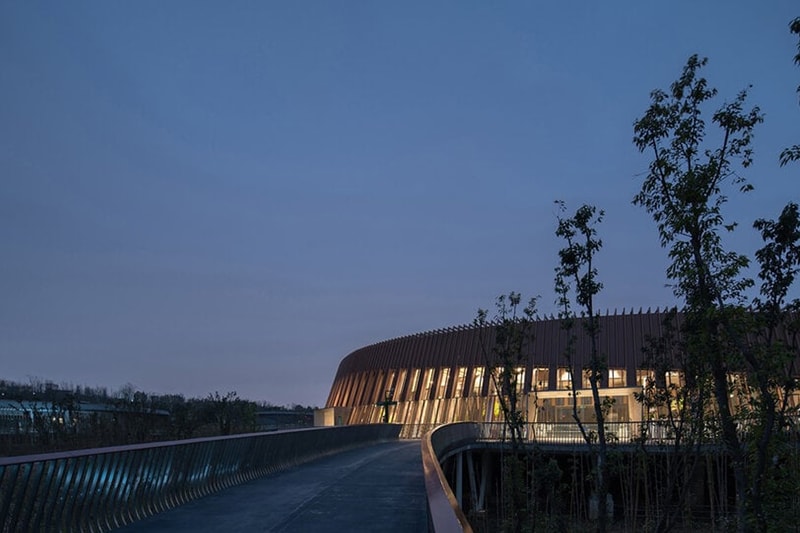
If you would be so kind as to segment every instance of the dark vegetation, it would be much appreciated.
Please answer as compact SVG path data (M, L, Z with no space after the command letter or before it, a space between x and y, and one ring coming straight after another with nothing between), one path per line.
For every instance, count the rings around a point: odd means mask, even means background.
M507 531L558 531L566 529L673 531L708 529L719 531L796 531L800 513L800 459L797 396L800 391L800 370L794 366L800 355L800 301L788 299L800 268L800 208L790 200L774 219L759 218L751 223L764 245L749 255L727 248L724 236L739 227L723 213L730 194L750 193L754 186L744 177L754 158L751 142L757 126L765 119L758 107L749 105L746 88L730 100L716 105L717 91L700 75L707 59L690 56L678 79L666 90L653 90L649 108L634 124L634 145L651 160L632 202L650 214L670 261L665 277L681 304L668 316L662 337L649 339L645 347L646 369L654 371L637 396L645 416L633 445L619 446L603 427L609 401L601 396L597 386L607 370L606 357L598 349L599 321L593 298L603 289L593 262L602 245L597 229L605 213L590 205L580 206L571 217L565 217L566 207L561 201L556 234L565 244L559 253L555 284L560 317L570 340L563 358L572 375L573 418L587 444L587 452L548 456L526 442L515 369L525 362L536 300L523 310L519 293L500 296L492 321L482 309L476 323L494 325L495 337L484 341L484 352L502 408L510 452L501 457L493 516L473 516L479 526ZM574 383L584 375L591 386L594 421L581 420ZM573 368L575 338L585 334L591 351L583 368ZM783 149L776 163L781 166L800 161L800 144ZM663 440L653 445L654 421L663 432ZM789 25L790 32L800 37L800 17ZM666 372L675 371L681 379L666 381ZM757 281L747 276L751 266L757 274ZM800 66L800 42L794 61Z
M215 392L203 398L186 398L181 395L161 395L144 393L129 384L112 393L105 387L76 386L31 379L28 384L0 380L0 456L18 455L78 449L234 434L313 425L313 407L297 405L290 407L259 403L240 398L235 391L222 394Z

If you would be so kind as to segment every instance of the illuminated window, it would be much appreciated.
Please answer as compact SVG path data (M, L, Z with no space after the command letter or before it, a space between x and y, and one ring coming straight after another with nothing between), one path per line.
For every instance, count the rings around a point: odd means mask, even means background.
M572 386L572 378L569 369L565 368L559 368L557 371L557 388L561 390L571 390Z
M497 388L503 386L502 375L503 371L502 367L496 367L491 370L491 381L489 385L488 393L490 396L498 394Z
M624 387L627 385L626 378L626 371L623 369L609 369L608 380L608 386L613 388L614 387Z
M655 373L653 370L641 369L636 371L636 380L637 386L644 388L655 384Z
M800 406L800 389L796 386L800 383L800 378L795 377L795 388L789 395L785 400L788 407L792 407L796 409ZM783 399L783 394L781 394L781 398Z
M464 387L466 379L467 367L460 367L457 372L455 388L454 387L453 396L455 398L464 396Z
M549 386L549 368L533 368L532 374L531 387L530 391L536 390L541 391L548 390Z
M731 407L738 411L744 402L746 397L750 396L746 376L744 373L728 373L728 390L731 400Z
M665 373L666 384L669 388L671 386L679 387L683 386L683 377L682 372L674 371L669 371Z
M472 392L472 396L480 396L482 392L484 378L484 374L485 370L483 367L477 367L473 369Z
M446 395L450 372L450 368L443 368L440 370L439 385L437 391L436 398L444 398Z
M729 373L728 378L729 386L731 391L742 392L744 393L748 391L746 376L744 373Z
M414 400L414 396L418 389L419 385L420 369L416 367L413 372L410 384L408 399L410 400Z
M582 388L591 389L591 371L587 370L582 373ZM601 380L598 383L598 388L602 386ZM602 374L601 376L600 375L602 381Z
M435 369L431 368L427 368L425 372L423 379L423 389L421 395L421 399L430 399L430 392L433 387L434 383Z
M507 387L514 387L518 395L522 394L524 389L525 367L517 367L510 370L510 375L505 375L504 367L495 367L492 371L492 381L490 384L489 395L497 395L499 388L504 396L508 396L510 392Z
M515 381L516 393L518 397L522 395L524 391L525 376L526 368L524 367L516 367L515 370Z

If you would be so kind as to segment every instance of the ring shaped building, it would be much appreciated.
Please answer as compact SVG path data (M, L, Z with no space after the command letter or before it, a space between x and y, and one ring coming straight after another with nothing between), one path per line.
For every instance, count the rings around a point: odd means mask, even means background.
M426 332L385 341L358 349L344 358L339 365L320 423L325 425L375 423L384 420L384 404L389 404L389 420L396 423L429 425L460 421L502 421L501 407L491 376L496 370L486 354L494 340L494 327L469 325ZM599 317L599 350L607 359L608 368L600 384L600 396L614 399L606 421L613 422L639 421L658 413L643 413L641 404L633 397L650 381L679 384L683 376L676 370L659 377L646 367L643 349L649 337L658 338L664 334L667 312L649 311ZM559 319L536 320L532 326L532 337L525 349L524 363L515 368L516 382L526 420L530 422L568 422L572 420L572 377L565 357L568 335ZM572 330L576 333L572 361L576 373L577 407L583 420L594 420L590 383L581 370L586 366L590 352L589 340L579 319Z

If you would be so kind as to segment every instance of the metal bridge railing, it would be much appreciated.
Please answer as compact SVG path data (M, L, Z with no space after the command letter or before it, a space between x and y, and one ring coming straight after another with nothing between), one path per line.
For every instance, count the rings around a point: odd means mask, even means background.
M642 441L652 444L672 440L673 436L672 429L664 422L655 421L646 423L638 422L606 422L604 426L608 442L627 443ZM578 425L574 422L541 423L527 423L522 428L522 436L528 442L536 442L544 444L585 444L586 440ZM478 423L481 433L481 440L506 440L510 437L507 426L503 422ZM596 423L584 423L584 428L590 441L596 441L598 428Z
M405 425L400 435L406 438L416 438L424 431L421 446L429 515L429 530L438 533L450 533L471 532L472 528L459 505L458 501L441 468L440 462L453 452L480 441L504 441L508 438L506 425L499 422L462 422L442 425L434 429L424 425ZM643 439L649 443L663 443L672 439L672 432L665 422L655 421L646 423L636 422L616 422L604 424L609 441L628 443ZM575 422L559 423L527 423L523 429L523 437L529 442L564 445L586 445L586 440ZM586 424L585 428L590 438L596 437L597 424Z
M669 420L647 420L649 421L606 422L604 426L607 442L621 444L666 445L675 443L676 429ZM567 422L541 422L525 424L522 429L522 436L526 441L544 444L573 445L584 445L586 441L578 425L572 421ZM507 426L501 422L477 423L481 431L481 440L506 440L510 437ZM709 424L697 438L704 444L718 444L722 442L721 431L715 426ZM597 442L598 434L598 424L587 422L583 425L590 442ZM739 419L736 426L741 438L753 428L753 420ZM690 428L685 427L683 432L688 433ZM795 420L794 427L798 425Z
M429 530L436 533L458 533L465 532L469 533L473 531L456 498L440 466L440 461L448 452L476 441L482 438L483 434L479 423L469 422L442 425L424 435L421 442L423 468L428 506L429 524Z
M104 531L124 525L200 497L322 456L366 443L398 438L401 426L394 424L343 426L231 436L95 449L33 456L0 458L0 531L7 533L19 531Z
M667 421L651 421L649 422L606 422L604 425L608 442L628 443L641 442L648 444L659 444L674 440L674 431ZM526 423L523 427L523 436L526 441L550 444L584 444L585 440L578 426L574 421L550 423ZM480 440L507 440L507 426L501 422L468 422L480 429ZM437 424L404 424L401 430L399 438L414 439L419 439L435 428ZM590 439L597 439L597 424L585 423L585 429Z
M471 532L471 528L442 470L440 463L453 454L478 443L499 442L509 441L508 427L503 422L461 422L441 425L422 435L422 456L428 504L430 531L440 533ZM660 446L675 443L675 428L666 420L627 422L605 422L604 427L608 442L623 444L638 444ZM588 449L584 435L575 422L555 423L526 423L523 428L523 438L529 443L573 446L577 449ZM431 426L423 425L406 425L400 434L408 438L414 438ZM721 443L719 433L711 426L701 437L705 444ZM597 442L597 424L587 423L583 425L590 442ZM743 434L751 429L752 421L738 420L738 428ZM795 419L793 428L800 426Z

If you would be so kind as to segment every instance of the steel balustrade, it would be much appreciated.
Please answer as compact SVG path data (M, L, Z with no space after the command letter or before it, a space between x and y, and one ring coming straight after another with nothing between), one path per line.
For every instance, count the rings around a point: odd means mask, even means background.
M29 456L0 458L0 531L81 531L100 532L124 525L217 491L332 453L363 444L397 438L402 426L394 424L343 426L186 440Z
M482 424L469 422L442 425L427 434L422 439L422 458L429 516L429 529L436 533L449 533L472 532L472 528L458 504L455 496L440 466L440 462L447 453L476 441L485 437L485 432L481 429Z
M667 420L657 420L618 422L608 422L604 424L607 442L613 444L637 444L654 446L675 444L676 428ZM586 440L578 425L572 421L567 422L547 422L527 423L522 426L522 435L526 442L531 443L559 445L586 445ZM501 441L510 439L506 425L501 422L476 423L481 433L480 440ZM699 437L700 443L707 445L719 445L723 440L718 428L708 427ZM739 419L736 424L741 438L753 427L753 420ZM591 442L597 442L597 423L586 422L584 428ZM800 425L795 417L792 424L796 427Z
M665 420L654 420L645 422L636 421L626 422L608 422L604 424L608 443L639 443L652 445L673 443L675 433L674 428ZM531 443L569 445L582 445L586 443L584 436L575 422L525 423L522 428L522 435L525 441ZM503 441L510 439L507 426L502 422L466 422L442 425L438 427L466 424L474 426L477 440ZM400 434L400 438L420 438L437 426L430 424L405 424ZM591 441L597 439L597 424L588 422L583 425ZM708 434L703 437L712 442L719 442L719 435Z
M500 422L488 423L462 422L442 425L426 433L422 439L422 456L428 505L430 530L437 533L472 532L471 528L441 468L441 462L455 453L480 443L508 441L507 426ZM606 422L605 427L608 441L619 444L638 444L656 446L674 444L675 432L666 419L641 422ZM582 432L574 421L558 423L526 423L523 428L523 437L527 443L562 446L567 444L570 448L589 450ZM597 438L597 424L588 423L584 427L591 442ZM410 425L403 429L402 435L413 435L424 429L424 425ZM709 434L703 436L706 443L719 443L719 435ZM748 426L745 420L739 423L739 431L746 431Z

